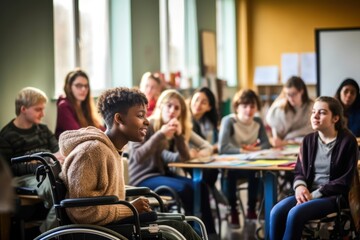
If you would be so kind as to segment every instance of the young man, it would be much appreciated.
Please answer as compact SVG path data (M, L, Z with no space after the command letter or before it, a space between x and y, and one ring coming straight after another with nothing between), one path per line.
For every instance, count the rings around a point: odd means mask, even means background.
M142 141L146 135L149 123L146 117L147 101L146 97L139 90L124 88L114 88L106 91L98 98L98 109L104 120L107 128L108 129L104 132L94 127L89 127L76 130L67 131L60 135L59 141L60 151L65 157L62 172L60 176L63 180L67 188L67 194L68 198L78 198L92 196L116 195L120 200L125 200L125 188L123 170L123 161L121 157L122 148L126 145L128 141ZM115 222L132 215L130 209L122 205L109 205L107 206L96 206L76 208L69 208L67 211L69 217L73 222L87 224L104 225ZM165 223L175 228L180 232L188 239L200 239L198 235L191 229L190 225L180 222L167 222ZM144 198L137 198L131 202L140 214L151 211L148 199Z
M53 133L49 130L47 126L40 123L44 115L44 111L47 100L46 94L38 89L30 87L26 87L19 92L15 102L16 118L10 121L0 132L0 153L11 167L17 186L36 188L39 197L44 200L44 204L46 208L52 207L52 196L49 182L46 180L37 188L38 182L34 173L39 164L37 163L28 163L11 165L11 158L43 151L55 153L59 160L63 160L58 151L59 150L57 141ZM40 231L45 231L55 226L55 210L50 210L46 220L40 227Z

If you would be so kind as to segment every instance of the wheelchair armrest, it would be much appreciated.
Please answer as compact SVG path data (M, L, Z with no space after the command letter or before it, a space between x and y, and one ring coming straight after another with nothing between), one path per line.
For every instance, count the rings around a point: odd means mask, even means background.
M147 187L134 187L130 186L125 189L126 195L126 197L142 196L151 197L155 198L159 205L161 213L162 212L166 211L165 210L164 204L160 196L149 188Z
M135 196L137 196L146 195L150 193L150 189L146 187L127 187L125 190L126 193L126 197Z
M98 205L102 205L115 204L118 200L119 199L115 196L100 196L98 197L79 198L69 199L65 199L60 202L60 206L65 208L74 207L81 207Z
M37 195L37 190L35 188L25 187L16 187L16 193L19 195Z
M185 215L178 213L159 213L158 211L157 216L159 220L170 220L181 221L185 221Z

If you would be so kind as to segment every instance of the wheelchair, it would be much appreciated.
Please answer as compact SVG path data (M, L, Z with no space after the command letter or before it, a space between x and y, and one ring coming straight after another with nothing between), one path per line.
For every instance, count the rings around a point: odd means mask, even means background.
M179 214L169 213L163 213L164 207L163 203L160 197L148 188L130 188L126 189L126 196L150 196L155 198L158 202L159 213L153 211L148 213L138 214L137 210L127 201L120 200L115 196L106 196L71 199L65 199L66 188L59 176L61 170L61 166L55 156L50 153L44 152L13 158L11 163L17 163L37 160L43 164L37 168L36 174L37 180L41 183L48 177L52 188L53 200L59 226L44 233L35 238L36 240L45 239L141 239L167 239L167 237L173 239L185 239L184 236L175 229L169 226L160 224L162 220L191 221L197 222L200 226L201 234L203 239L207 240L207 235L205 226L201 220L196 217ZM71 223L66 213L66 208L91 206L100 205L111 205L114 204L122 204L127 206L133 212L133 216L124 219L118 222L104 226L99 226L84 224L77 224Z
M311 220L306 223L304 227L302 235L302 239L307 240L333 239L335 240L340 239L360 239L359 233L356 230L350 210L345 202L344 198L341 196L337 196L336 202L337 206L336 212L331 213L324 217L320 219Z

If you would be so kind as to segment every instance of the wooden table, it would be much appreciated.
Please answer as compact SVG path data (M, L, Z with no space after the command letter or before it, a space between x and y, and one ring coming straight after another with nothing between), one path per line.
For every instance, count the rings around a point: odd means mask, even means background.
M263 165L258 165L250 166L247 164L233 164L233 161L224 161L219 155L216 161L209 163L204 164L186 163L169 163L168 166L171 167L187 168L192 169L193 173L194 192L194 209L195 215L200 215L200 206L201 200L200 182L202 179L202 169L209 169L213 168L218 169L248 170L252 170L261 172L261 175L264 180L264 189L265 211L265 235L268 240L268 234L270 214L272 207L276 204L277 200L277 176L276 172L281 171L292 171L294 168L294 166L285 166L271 165L267 166ZM276 162L276 160L271 160L271 162Z

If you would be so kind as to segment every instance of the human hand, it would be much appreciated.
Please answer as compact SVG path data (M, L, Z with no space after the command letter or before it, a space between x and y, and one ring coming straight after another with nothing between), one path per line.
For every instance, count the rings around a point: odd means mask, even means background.
M288 142L277 137L273 137L272 139L272 143L273 147L281 147L286 145L287 143Z
M174 118L170 120L167 124L173 127L176 127L176 135L180 135L182 132L182 128L181 124L178 119Z
M149 200L147 198L143 197L140 197L130 202L137 210L139 214L147 212L151 212L152 210L149 204Z
M165 138L169 139L173 138L174 135L177 130L177 126L172 123L172 120L170 121L166 124L162 125L161 129L159 130L167 137Z
M57 159L60 163L62 165L64 162L65 158L60 152L59 150L58 152L57 152L53 154Z
M246 144L242 145L242 152L246 152L257 151L261 149L259 145L260 144L260 140L258 138L254 143L245 145Z
M297 187L296 186L295 193L295 197L297 201L297 205L298 205L305 202L309 201L313 198L312 197L309 191L306 186L301 185Z

